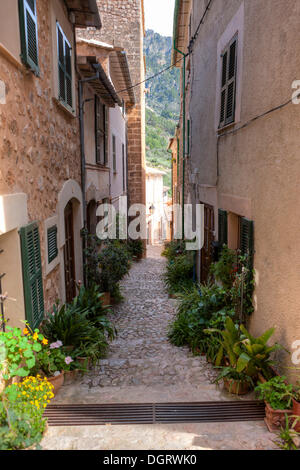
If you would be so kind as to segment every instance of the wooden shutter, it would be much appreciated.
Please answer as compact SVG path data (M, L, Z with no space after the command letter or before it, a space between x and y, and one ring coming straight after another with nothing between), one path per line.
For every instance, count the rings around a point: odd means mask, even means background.
M65 104L71 108L73 107L73 98L72 75L72 51L71 46L64 34L59 24L57 22L57 40L58 62L58 90L59 98Z
M228 216L226 211L219 209L218 214L218 240L222 248L224 244L227 245L228 243Z
M57 226L52 226L54 227L50 227L47 231L47 237L48 255L48 263L50 264L58 255L57 235Z
M107 165L108 161L108 140L109 130L108 115L109 117L108 110L108 109L105 105L104 110L104 115L105 121L104 125L105 139L104 145L105 147L104 151L105 157L105 165Z
M36 0L19 0L19 12L20 26L21 48L21 58L24 64L27 65L37 76L39 73L38 46L38 28L37 23Z
M42 269L41 262L40 241L39 232L37 223L33 223L20 229L21 249L22 257L23 279L26 318L33 329L39 326L39 325L43 319L44 313L43 283L42 278Z
M241 218L240 221L240 247L241 253L243 256L248 255L250 260L251 264L253 263L254 247L254 222L245 218Z
M222 66L221 87L220 110L220 127L222 127L233 122L235 118L236 90L237 59L237 48L238 40L237 42L237 35L230 43L227 47L223 53L222 58Z
M112 145L113 161L113 170L115 173L117 169L116 154L116 138L113 134L112 139Z

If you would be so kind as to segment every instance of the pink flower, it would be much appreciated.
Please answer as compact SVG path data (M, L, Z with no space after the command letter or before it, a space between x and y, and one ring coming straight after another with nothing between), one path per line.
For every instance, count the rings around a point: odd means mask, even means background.
M73 359L69 356L67 357L65 357L65 363L68 365L73 362Z
M63 347L63 343L60 341L55 342L50 344L50 349L57 349L61 347L62 345Z

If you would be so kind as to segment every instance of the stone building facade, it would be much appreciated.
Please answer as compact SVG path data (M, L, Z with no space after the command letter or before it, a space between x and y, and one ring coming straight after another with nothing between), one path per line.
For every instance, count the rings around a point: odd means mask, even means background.
M143 42L145 33L144 24L144 9L143 0L101 0L97 2L103 25L101 30L88 29L84 31L80 31L79 35L88 39L95 39L112 45L116 47L122 47L127 53L132 82L134 85L144 81L145 75L145 64L143 50ZM145 167L145 87L143 83L134 88L136 99L136 104L127 108L128 161L128 201L129 205L139 203L145 204L146 200Z
M186 105L186 135L183 134L182 114L180 140L188 142L187 123L190 119L190 151L183 152L186 165L185 179L188 183L185 200L205 204L205 226L206 242L198 257L199 278L205 282L212 257L213 241L228 244L229 248L249 251L254 257L255 278L254 313L246 320L252 333L257 336L271 327L276 327L275 339L292 352L300 337L299 320L300 297L299 272L300 263L298 238L300 225L297 209L300 203L299 182L299 105L292 104L293 85L299 76L300 56L294 53L299 30L300 3L292 0L229 0L225 2L221 0L176 0L175 14L173 62L182 68L184 62L177 62L182 56L178 50L186 54L186 86L182 98ZM293 366L287 356L283 354L284 365Z
M0 79L5 91L0 107L0 224L0 272L6 274L2 279L2 292L7 294L4 312L5 319L18 326L23 319L30 319L32 326L37 326L43 315L45 309L50 309L57 298L65 302L67 295L67 283L82 279L82 256L80 231L83 225L78 107L78 80L75 57L75 28L90 26L100 28L100 19L95 2L78 1L76 12L72 12L72 2L59 0L20 1L12 0L0 4ZM67 214L70 225L66 226ZM71 266L73 273L67 272ZM30 31L28 37L24 31Z

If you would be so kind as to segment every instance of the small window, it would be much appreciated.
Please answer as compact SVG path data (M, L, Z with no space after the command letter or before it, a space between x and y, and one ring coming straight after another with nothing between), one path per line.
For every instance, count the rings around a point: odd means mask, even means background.
M58 255L57 233L57 232L57 226L53 226L47 229L47 236L48 256L48 264L50 264Z
M98 96L95 94L95 132L96 154L96 164L107 165L107 151L108 147L107 142L107 108L101 102Z
M235 118L236 90L237 62L237 35L229 44L224 51L221 58L222 62L221 83L221 93L220 116L220 128L224 126L234 122Z
M58 94L59 100L63 102L63 104L72 109L73 107L73 100L72 67L72 49L70 44L60 26L57 22L57 39L58 61Z
M23 63L27 66L37 75L39 75L38 43L37 11L36 10L36 0L19 0L19 10L20 26L21 48L21 59Z
M112 139L112 148L113 164L113 170L115 174L117 171L117 163L116 146L116 138L113 134Z

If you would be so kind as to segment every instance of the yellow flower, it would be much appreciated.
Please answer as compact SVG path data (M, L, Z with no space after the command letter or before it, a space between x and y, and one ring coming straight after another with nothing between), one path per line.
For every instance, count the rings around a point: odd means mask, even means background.
M35 332L33 336L32 336L35 341L38 339L38 334Z
M48 340L44 338L42 341L42 344L47 345L48 344Z
M25 335L29 335L30 332L29 331L27 328L24 328L23 333Z

